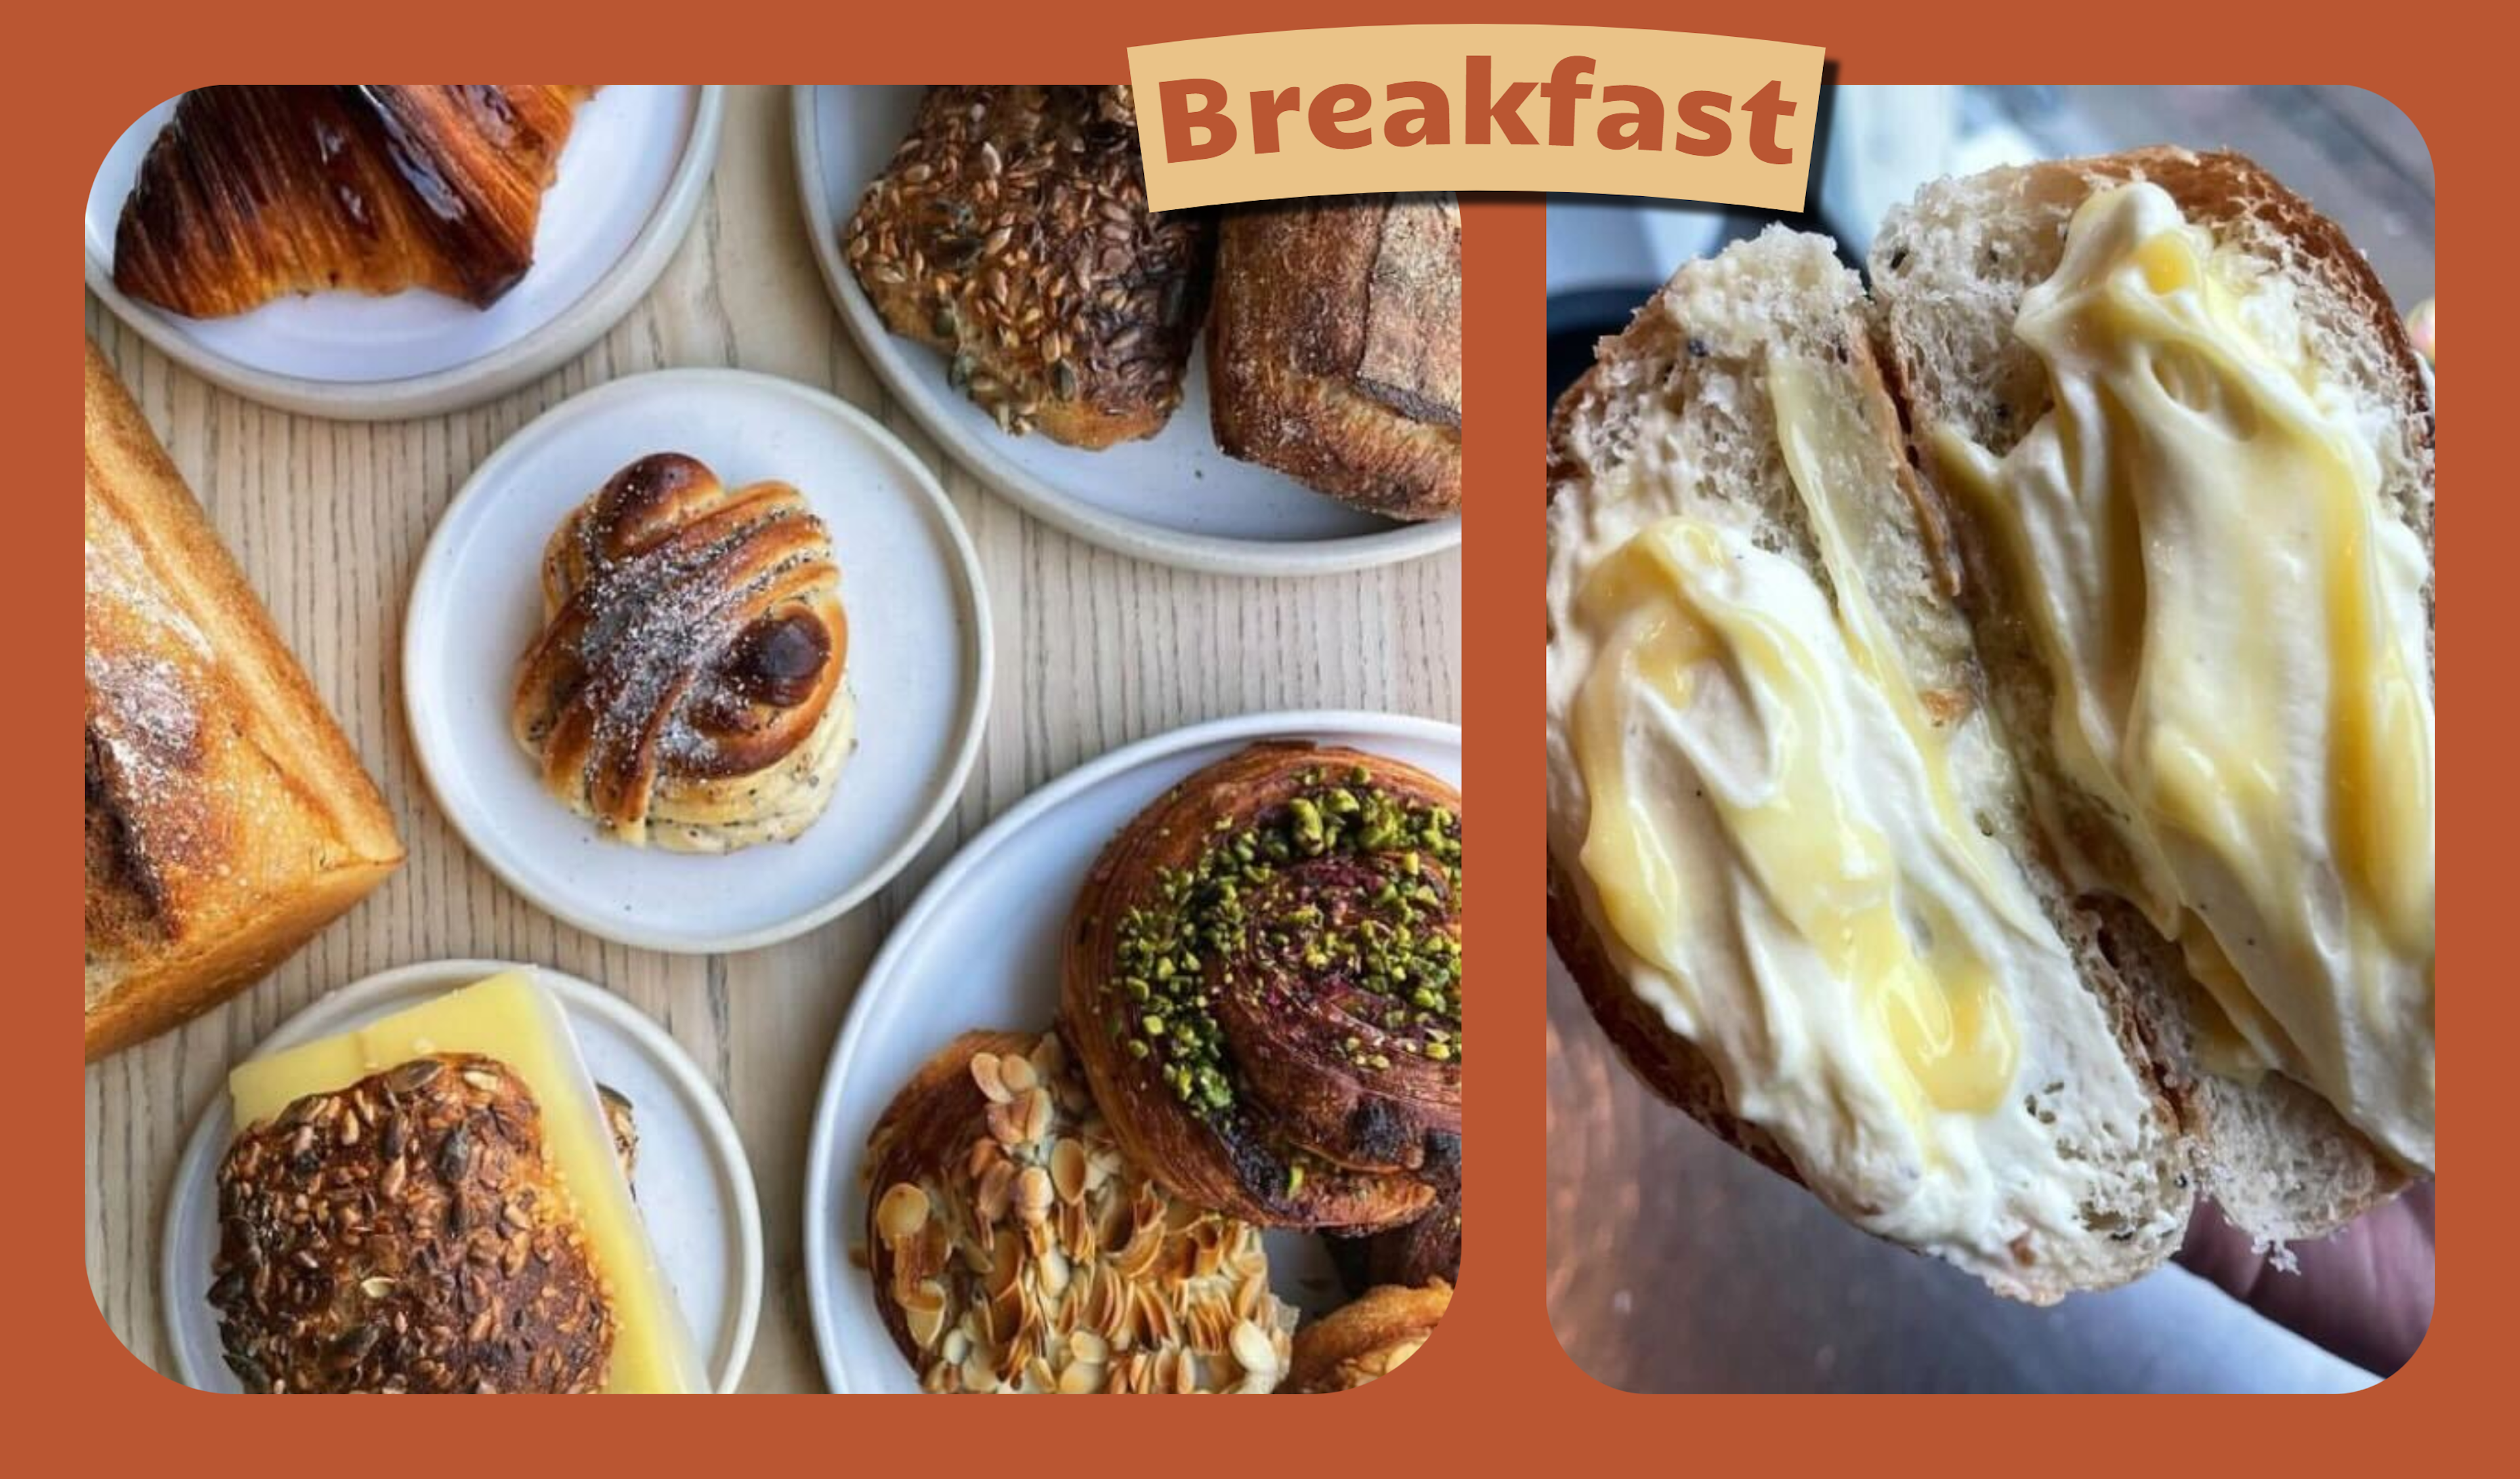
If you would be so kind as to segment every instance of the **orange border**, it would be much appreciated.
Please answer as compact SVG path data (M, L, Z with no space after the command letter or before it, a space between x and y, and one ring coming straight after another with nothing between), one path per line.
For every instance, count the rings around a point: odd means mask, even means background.
M2455 1266L2448 1321L2408 1369L2373 1393L2249 1421L2193 1404L2151 1402L2138 1429L2061 1430L2054 1398L1979 1403L1956 1433L1950 1409L1873 1398L1856 1422L1742 1406L1762 1399L1622 1399L1579 1373L1557 1349L1545 1316L1541 669L1529 605L1503 593L1539 588L1544 232L1536 199L1471 202L1467 237L1471 515L1466 624L1468 732L1491 870L1482 907L1484 1013L1523 1041L1492 1055L1470 1112L1480 1131L1475 1270L1441 1335L1402 1376L1347 1400L1253 1419L1246 1441L1218 1418L1147 1408L1114 1435L1086 1418L1032 1417L1032 1431L917 1427L744 1408L741 1419L695 1422L612 1407L534 1419L506 1405L470 1411L460 1442L472 1461L649 1459L657 1465L759 1457L835 1465L1046 1454L1049 1462L1148 1460L1174 1467L1422 1463L1463 1456L1512 1462L1612 1461L1646 1466L1974 1457L2037 1465L2389 1459L2439 1432L2491 1443L2471 1405L2497 1374L2489 1332L2509 1310L2513 1276L2498 1257ZM2432 33L2373 35L2371 15L2313 1L2269 21L2213 10L2028 12L2016 6L1861 7L1832 1L1715 14L1626 0L1597 0L1584 22L1745 31L1825 42L1843 80L2353 78L2398 102L2424 130L2448 178L2500 147L2494 49L2437 11ZM814 55L865 82L1028 75L1093 81L1123 76L1126 44L1248 29L1415 20L1542 20L1540 5L1289 3L1259 14L1118 0L1084 8L969 4L955 12L768 5L731 14L616 3L594 27L553 11L449 3L386 14L394 62L445 71L486 57L699 65ZM299 1407L283 1434L152 1375L121 1350L68 1269L83 1258L64 1210L0 1220L14 1298L5 1360L24 1449L38 1461L202 1467L432 1461L453 1434L404 1422L382 1430L352 1409ZM326 71L361 55L374 19L299 1L209 8L132 0L110 11L21 21L18 77L4 102L22 199L68 213L112 138L146 107L201 77L270 70L275 61ZM83 1175L65 1009L26 1002L64 989L36 985L12 994L17 1039L41 1043L38 1012L64 1032L31 1072L0 1073L0 1104L42 1199ZM22 572L0 599L62 663L33 670L63 728L0 726L13 775L39 776L67 747L68 562L57 557ZM41 862L70 829L67 793L30 785L35 856L22 852L8 892L22 931L45 940L73 913L66 874ZM40 321L68 260L26 229L8 238L10 322ZM2520 548L2508 502L2482 496L2454 514L2454 552ZM67 398L67 344L10 364L11 406ZM2488 861L2504 786L2468 790L2444 843ZM2477 576L2452 579L2452 603L2485 607L2460 629L2511 621L2520 582ZM2511 994L2478 990L2451 1007L2484 1042L2513 1038ZM2452 1071L2453 1121L2487 1125L2484 1096ZM38 522L68 524L68 499L36 491L24 500ZM2481 1228L2513 1193L2482 1181L2470 1189ZM2507 367L2457 371L2475 403ZM2480 186L2473 222L2514 206ZM794 1299L799 1281L781 1270L769 1297Z

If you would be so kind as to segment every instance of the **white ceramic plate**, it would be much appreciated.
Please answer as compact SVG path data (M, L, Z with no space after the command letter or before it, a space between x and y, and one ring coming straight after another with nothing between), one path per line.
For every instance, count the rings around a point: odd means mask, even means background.
M725 98L718 86L608 85L581 106L539 220L532 267L512 291L485 311L422 289L381 297L343 291L282 299L231 319L192 320L126 297L112 283L115 224L148 149L176 110L173 98L152 110L122 134L100 166L87 199L84 223L86 286L152 343L206 378L257 401L307 414L364 420L432 415L476 403L539 377L579 353L614 325L652 286L685 235L704 194L717 150Z
M1211 429L1203 353L1194 353L1183 402L1158 436L1095 453L1062 446L1042 435L1011 436L949 383L945 357L888 334L841 256L841 233L865 189L907 133L924 87L831 85L797 87L794 99L795 149L804 214L825 278L848 327L895 397L968 470L1016 504L1065 531L1131 556L1198 569L1236 574L1308 574L1358 568L1431 554L1459 543L1459 518L1411 525L1384 520L1314 492L1279 472L1229 458L1216 446Z
M894 875L944 820L975 760L990 690L991 646L982 575L965 527L932 477L887 431L829 394L775 378L729 370L670 370L617 380L569 400L522 429L483 463L436 525L414 581L404 635L404 698L418 756L434 794L474 853L520 893L568 923L638 948L686 953L753 950L818 925L862 903ZM543 790L537 770L509 732L517 663L544 623L538 570L544 545L566 515L634 459L670 449L699 458L730 486L775 477L798 486L832 533L849 626L846 672L857 702L857 748L825 814L797 839L710 857L611 842Z
M720 1099L680 1046L623 1000L589 983L550 970L524 966L558 999L592 1076L627 1097L634 1105L640 1141L635 1190L644 1222L719 1393L737 1390L754 1338L764 1281L763 1240L754 1182L742 1143ZM217 1320L205 1297L219 1234L215 1171L235 1132L224 1085L188 1141L174 1176L162 1233L159 1278L162 1313L178 1380L199 1390L235 1395L242 1389L222 1359ZM388 970L329 994L285 1024L252 1054L260 1057L352 1029L518 966L500 962L447 961Z
M1107 840L1173 783L1259 739L1298 738L1350 746L1414 764L1458 784L1462 774L1460 730L1434 721L1365 713L1300 712L1254 715L1197 725L1133 744L1086 764L1030 795L973 839L933 880L888 940L860 986L822 1087L806 1168L805 1241L809 1300L820 1359L830 1387L839 1393L914 1393L916 1380L881 1323L868 1277L849 1257L865 1226L865 1200L859 1182L865 1145L883 1108L922 1063L962 1033L973 1029L1047 1030L1058 1011L1062 926L1094 861ZM1273 1281L1279 1295L1314 1316L1339 1301L1336 1278L1320 1236L1273 1232L1269 1236Z

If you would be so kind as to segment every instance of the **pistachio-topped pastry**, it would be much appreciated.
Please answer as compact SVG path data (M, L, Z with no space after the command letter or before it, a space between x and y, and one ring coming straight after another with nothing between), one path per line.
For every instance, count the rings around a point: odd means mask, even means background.
M1415 767L1351 750L1275 741L1253 746L1192 777L1146 810L1104 849L1071 916L1063 973L1064 1020L1124 1148L1176 1191L1197 1203L1264 1224L1372 1231L1411 1222L1459 1182L1462 1057L1462 808L1458 790Z
M307 1096L237 1137L218 1174L221 1238L208 1298L218 1312L225 1359L248 1392L257 1393L596 1393L604 1388L615 1333L607 1292L564 1184L544 1145L541 1107L525 1084L496 1059L455 1053L417 1057L330 1094Z
M1178 1201L1127 1161L1058 1036L970 1033L931 1059L882 1115L867 1152L869 1265L885 1325L928 1393L1269 1393L1287 1370L1295 1314L1270 1292L1267 1254L1253 1226Z

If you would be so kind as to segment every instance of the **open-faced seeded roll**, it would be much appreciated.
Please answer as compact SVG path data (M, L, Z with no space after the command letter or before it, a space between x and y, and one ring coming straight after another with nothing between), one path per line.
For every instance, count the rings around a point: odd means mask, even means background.
M1123 1148L1179 1193L1200 1204L1267 1225L1377 1230L1412 1222L1460 1180L1462 804L1456 788L1412 766L1348 749L1276 740L1254 745L1187 779L1140 815L1105 847L1071 915L1063 972L1064 1020Z
M1453 1291L1446 1281L1434 1278L1422 1287L1381 1286L1304 1328L1295 1343L1294 1366L1283 1391L1295 1394L1317 1394L1356 1389L1398 1369L1425 1344L1449 1309Z
M1294 1315L1270 1292L1266 1252L1253 1226L1178 1201L1129 1164L1058 1037L970 1032L927 1062L882 1115L866 1160L869 1260L878 1310L928 1393L1268 1393L1288 1369Z
M528 1087L499 1061L471 1054L419 1057L337 1091L297 1099L274 1120L248 1127L236 1140L218 1175L222 1232L208 1300L218 1312L225 1358L248 1393L595 1393L604 1389L615 1331L605 1288L565 1185L545 1148L540 1106ZM628 1131L625 1100L614 1133Z

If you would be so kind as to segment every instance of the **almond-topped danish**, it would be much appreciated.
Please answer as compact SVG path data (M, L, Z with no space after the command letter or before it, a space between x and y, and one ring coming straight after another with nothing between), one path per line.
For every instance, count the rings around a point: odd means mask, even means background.
M117 224L113 281L128 295L192 318L237 315L288 294L345 289L379 295L423 287L485 309L505 294L531 267L544 192L552 185L579 105L597 90L593 85L449 85L216 86L188 92L147 154Z
M1462 1049L1462 797L1453 786L1409 765L1352 750L1282 741L1258 744L1193 775L1147 809L1105 847L1070 916L1063 972L1063 1020L1123 1148L1187 1200L1265 1225L1371 1232L1415 1221L1460 1182Z
M1296 1314L1270 1291L1268 1257L1256 1227L1178 1200L1127 1160L1059 1036L967 1033L926 1063L878 1120L866 1159L869 1265L882 1321L928 1393L1058 1394L1269 1393L1288 1370Z
M701 462L678 453L658 453L625 467L555 532L542 565L547 626L525 655L516 693L513 728L552 792L619 841L713 854L797 836L824 812L854 743L854 705L844 678L847 631L829 534L794 486L768 480L730 490Z

